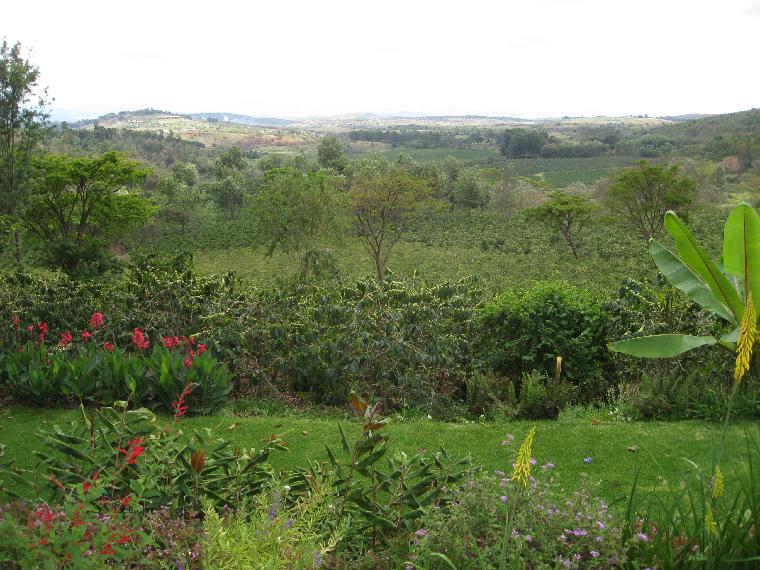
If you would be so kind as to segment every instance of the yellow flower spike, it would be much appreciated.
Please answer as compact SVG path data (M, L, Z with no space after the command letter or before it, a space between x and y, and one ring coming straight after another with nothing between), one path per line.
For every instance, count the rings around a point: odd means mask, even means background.
M713 512L711 507L708 503L704 521L705 528L709 534L718 535L718 529L717 524L714 518Z
M724 477L722 472L719 466L716 466L715 472L713 480L713 498L719 498L723 496L724 492Z
M536 428L534 425L531 429L519 449L511 480L521 482L525 487L529 481L531 470L531 457L533 440L534 440L536 432Z
M745 309L741 324L739 336L737 343L737 354L734 378L737 383L741 382L748 371L750 367L750 363L754 345L757 335L757 318L751 294L749 294L747 300Z

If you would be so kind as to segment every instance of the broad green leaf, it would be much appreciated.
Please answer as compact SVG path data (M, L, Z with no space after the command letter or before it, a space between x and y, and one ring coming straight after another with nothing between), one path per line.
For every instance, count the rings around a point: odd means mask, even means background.
M743 202L735 208L728 217L724 229L724 246L723 261L726 272L742 280L746 288L745 293L750 290L756 303L760 301L760 217L754 208Z
M719 343L723 346L733 351L736 351L736 344L737 344L740 331L740 327L737 328L720 338Z
M665 216L665 227L674 239L676 248L684 263L703 279L716 298L730 310L734 318L734 324L740 323L743 315L744 307L737 291L697 242L693 235L673 211L669 211Z
M671 252L654 240L649 241L649 251L655 263L660 271L672 285L685 293L691 299L704 308L729 321L733 321L733 317L729 309L719 301L699 278Z
M660 334L619 341L611 343L607 346L611 351L623 353L645 358L669 358L677 356L689 350L707 345L713 345L717 342L716 338L709 336L698 336L675 334Z

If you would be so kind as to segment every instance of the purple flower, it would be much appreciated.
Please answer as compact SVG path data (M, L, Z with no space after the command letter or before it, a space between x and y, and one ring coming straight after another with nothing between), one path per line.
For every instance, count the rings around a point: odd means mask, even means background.
M574 560L578 561L582 559L582 556L580 554L576 554L573 556Z
M550 462L543 466L544 468L551 469L555 468L555 464Z
M597 543L601 543L603 541L603 537L599 536L598 535L595 539L595 540Z
M589 464L594 460L590 457L587 457L583 460L585 464Z
M525 538L526 542L530 542L529 543L533 541L533 539L532 535L526 535Z
M600 553L597 551L591 551L590 554L593 558L595 558L599 557Z
M314 557L314 567L318 567L322 565L323 563L322 557L320 551L316 551Z
M505 502L509 501L508 500L508 497L506 495L502 495L500 498L500 501Z
M587 536L588 532L582 529L578 528L577 528L572 531L572 535L573 534L577 537Z
M532 465L536 465L537 462L535 458L531 457L530 460L530 464Z
M426 529L422 528L421 528L414 532L414 534L418 537L424 537L427 533Z
M289 528L293 525L295 519L291 518L281 525L286 529Z
M637 535L639 539L640 540L643 542L647 542L649 540L647 535L645 533L641 532Z
M568 559L562 561L562 565L565 567L570 567L570 560Z
M411 564L407 564L406 566L405 564L404 570L414 570L414 568Z

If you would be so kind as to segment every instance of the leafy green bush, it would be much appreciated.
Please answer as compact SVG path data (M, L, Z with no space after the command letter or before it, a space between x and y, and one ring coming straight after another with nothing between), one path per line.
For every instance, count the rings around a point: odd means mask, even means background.
M224 363L220 363L208 353L206 345L191 338L166 337L149 349L150 343L139 327L133 330L130 350L120 348L104 338L101 328L106 319L101 313L94 313L91 319L92 332L86 329L81 333L81 340L74 341L71 332L62 331L58 344L48 345L48 324L43 322L26 326L17 315L14 319L17 337L27 336L26 342L0 356L0 386L16 399L46 405L68 400L96 402L109 404L117 400L130 400L136 405L163 406L166 411L172 411L179 396L188 387L184 400L185 411L193 413L208 413L219 407L232 389L232 377Z
M550 375L555 373L557 356L563 358L563 377L579 388L578 397L587 402L603 397L614 372L611 359L606 346L608 318L601 304L585 291L562 283L542 283L520 296L511 292L502 294L486 305L481 314L480 325L484 361L488 368L511 379L519 385L523 373L538 370Z
M422 284L407 285L391 279L380 285L369 278L353 287L330 288L300 285L291 290L273 289L262 293L259 312L245 324L259 366L266 378L281 381L286 389L307 393L317 402L344 403L352 389L383 400L386 406L393 408L429 402L437 393L453 384L455 392L463 388L463 377L472 366L472 313L478 302L478 292L466 284L449 284L433 287Z

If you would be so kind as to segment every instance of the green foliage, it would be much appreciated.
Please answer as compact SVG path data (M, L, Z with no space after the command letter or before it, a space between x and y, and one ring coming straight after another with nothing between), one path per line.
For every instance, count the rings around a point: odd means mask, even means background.
M45 405L73 400L105 403L129 399L137 405L149 405L173 412L173 406L186 386L192 386L192 391L184 403L192 413L211 413L224 402L232 388L232 377L224 364L206 353L205 345L200 345L199 354L188 345L188 351L172 350L157 343L149 353L139 351L131 352L115 347L107 341L103 346L96 345L94 340L86 340L77 346L71 345L64 347L46 346L44 341L29 342L7 352L0 359L0 386L19 400Z
M257 185L257 190L251 205L252 223L259 228L258 236L267 248L267 255L272 255L277 248L301 253L313 246L317 237L334 223L336 218L338 198L334 192L332 177L325 172L309 173L291 168L267 170Z
M317 148L317 156L320 167L333 170L338 173L342 173L345 169L347 165L347 159L344 154L344 148L342 143L337 137L323 137L320 141Z
M757 460L760 444L748 435L744 469L722 473L718 462L708 472L689 460L690 474L680 485L669 484L665 497L643 501L637 495L636 481L629 496L627 509L628 533L635 541L633 556L667 567L695 567L713 569L732 567L752 567L760 557L760 544L754 531L760 523L760 488L757 475Z
M651 165L646 161L639 161L635 167L624 171L617 176L607 193L606 200L609 208L639 232L646 241L658 235L663 226L665 213L670 210L685 210L692 201L695 188L694 180L678 174L678 166Z
M672 211L665 215L665 227L673 237L680 258L664 248L653 239L650 243L650 251L659 269L672 285L682 291L692 300L727 323L729 329L718 335L696 337L673 334L657 336L638 336L610 344L610 350L647 358L670 358L697 347L718 343L732 351L736 351L739 327L745 312L745 305L752 296L752 291L758 288L756 274L760 273L760 217L748 204L740 204L733 211L726 222L725 229L723 268L714 262L679 218Z
M477 292L463 283L431 287L421 284L409 286L391 279L380 285L365 279L354 287L335 288L302 286L290 291L272 290L263 295L263 314L259 313L247 325L258 346L256 353L259 366L290 389L311 394L314 400L331 403L344 403L351 389L359 390L381 399L390 408L418 405L452 395L448 390L461 388L465 371L471 367L471 317L478 298Z
M488 203L489 197L489 191L484 181L478 173L472 169L465 169L458 176L453 186L451 195L452 203L468 209L484 207Z
M575 258L579 258L578 251L581 236L584 229L591 221L598 207L590 202L590 198L559 192L552 192L549 196L549 200L545 203L526 211L528 217L543 224L552 231L561 234L571 250Z
M600 303L583 290L560 283L545 283L536 286L521 296L511 293L502 294L485 306L481 316L481 339L486 366L518 383L521 375L535 369L554 376L556 370L556 358L561 356L563 376L578 388L581 401L588 402L604 395L612 363L606 348L608 318Z
M516 483L508 480L504 471L481 475L457 490L455 502L445 508L427 509L420 525L410 557L416 568L442 569L529 568L557 567L594 568L613 568L622 566L627 560L628 544L623 541L624 523L603 501L583 491L567 496L558 490L558 481L552 474L553 467L543 466L536 476L537 480L523 495L518 491ZM505 521L508 517L512 533L505 537Z

